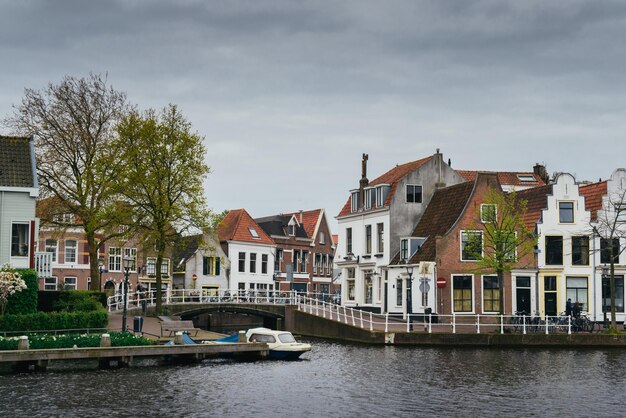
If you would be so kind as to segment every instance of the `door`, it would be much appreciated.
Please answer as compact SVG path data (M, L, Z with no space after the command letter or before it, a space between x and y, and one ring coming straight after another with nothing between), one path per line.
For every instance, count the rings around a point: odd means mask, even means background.
M557 296L556 292L546 292L545 295L545 314L549 316L556 316L557 314Z
M531 312L531 303L530 299L531 295L531 290L524 288L518 288L516 291L516 299L517 301L516 306L518 312L523 312L528 316Z

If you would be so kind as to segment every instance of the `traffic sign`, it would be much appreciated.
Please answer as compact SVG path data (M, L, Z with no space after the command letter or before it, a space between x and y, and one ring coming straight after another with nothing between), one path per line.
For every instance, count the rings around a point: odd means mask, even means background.
M446 287L446 279L442 277L438 277L436 282L437 286L437 287L441 288Z

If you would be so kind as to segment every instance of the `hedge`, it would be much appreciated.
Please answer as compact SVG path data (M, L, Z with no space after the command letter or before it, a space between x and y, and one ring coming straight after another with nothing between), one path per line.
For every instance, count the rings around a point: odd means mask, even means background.
M30 349L47 349L81 347L99 347L101 336L97 334L83 335L33 335L29 336L29 345ZM158 342L128 333L111 332L111 345L115 347L124 346L138 346L153 345ZM19 336L4 338L0 336L0 350L13 350L17 349Z
M38 298L38 281L36 272L34 270L26 269L18 269L17 272L21 274L23 280L25 281L27 288L10 296L8 299L5 314L12 314L16 315L23 314L31 314L37 312Z
M108 315L105 309L101 309L96 311L82 312L51 312L53 313L38 312L33 314L19 315L8 315L0 316L0 331L23 331L46 330L78 329L95 328L106 328L108 321Z
M62 291L39 291L38 300L38 310L46 312L61 311L83 311L94 310L98 307L106 307L107 296L104 292L92 291L64 290Z

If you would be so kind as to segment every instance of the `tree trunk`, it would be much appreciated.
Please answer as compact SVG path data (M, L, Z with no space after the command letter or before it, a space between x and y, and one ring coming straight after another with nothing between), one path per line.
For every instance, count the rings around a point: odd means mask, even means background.
M616 304L615 297L616 287L614 271L614 260L611 254L610 265L610 296L611 318L611 328L615 329L617 328L616 321Z
M95 291L102 291L101 282L99 262L99 244L96 240L95 235L95 231L85 231L89 252L90 275L91 279L91 283L90 290Z
M157 250L156 269L156 314L161 316L162 312L162 276L161 267L163 259L165 248L165 234L160 232L156 245Z
M504 315L504 273L503 269L499 268L498 270L497 268L497 274L499 290L499 311L500 315Z

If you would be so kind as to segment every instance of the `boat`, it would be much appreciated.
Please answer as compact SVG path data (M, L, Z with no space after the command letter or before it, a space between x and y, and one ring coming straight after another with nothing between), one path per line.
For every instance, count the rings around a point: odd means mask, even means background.
M269 350L269 359L274 360L294 360L299 358L302 354L311 350L311 345L307 343L301 343L297 342L291 333L287 331L279 331L261 327L247 330L245 334L247 342L255 343L264 343L268 344ZM225 342L238 342L238 337L237 333L232 335L215 341L216 343Z

